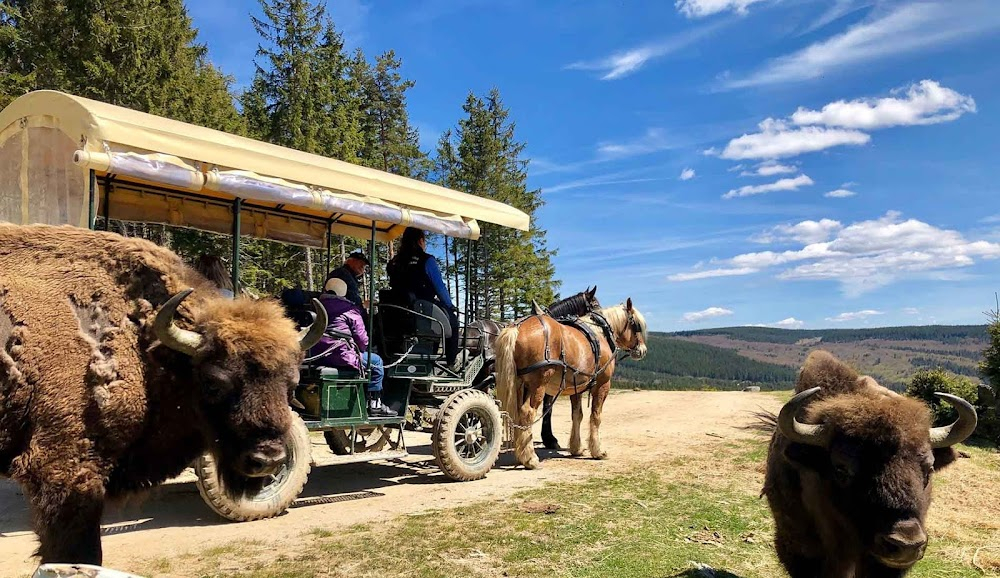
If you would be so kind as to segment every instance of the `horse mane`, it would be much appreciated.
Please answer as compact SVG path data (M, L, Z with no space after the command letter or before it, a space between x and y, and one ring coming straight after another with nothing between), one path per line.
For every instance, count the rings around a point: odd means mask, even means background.
M585 292L581 292L556 302L548 307L548 313L552 318L557 318L569 315L581 316L589 312L587 301L585 296Z
M628 315L624 303L602 309L601 314L608 322L615 334L620 334L625 331L628 320ZM639 328L645 342L648 338L648 331L646 322L639 310L634 307L632 308L633 317Z

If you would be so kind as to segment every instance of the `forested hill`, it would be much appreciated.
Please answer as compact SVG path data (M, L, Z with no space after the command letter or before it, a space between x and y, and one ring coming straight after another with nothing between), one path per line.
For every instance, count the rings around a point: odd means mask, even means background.
M970 325L956 326L932 325L930 326L909 326L851 329L795 330L765 327L734 327L677 332L668 335L686 337L710 335L723 335L735 340L758 342L785 343L796 343L806 339L820 339L824 342L842 343L876 339L893 341L926 340L944 343L957 343L965 339L985 339L987 335L987 325Z
M922 368L941 367L954 373L978 378L977 365L987 344L986 325L970 326L914 326L855 329L795 330L760 327L733 327L671 333L651 333L647 358L639 362L628 360L622 363L617 373L619 385L661 389L741 389L748 385L758 385L764 389L792 388L797 370L810 350L820 348L828 350L889 387L900 388L913 373Z

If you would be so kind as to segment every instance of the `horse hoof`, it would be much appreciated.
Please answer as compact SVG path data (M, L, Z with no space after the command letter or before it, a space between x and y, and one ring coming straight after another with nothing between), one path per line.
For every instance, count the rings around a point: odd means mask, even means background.
M559 444L558 440L554 439L544 441L543 444L546 449L553 450L560 450L562 449Z
M601 460L606 460L608 457L608 453L605 451L603 451L594 456L594 459Z
M523 465L526 470L536 470L541 468L541 465L538 459L534 459Z

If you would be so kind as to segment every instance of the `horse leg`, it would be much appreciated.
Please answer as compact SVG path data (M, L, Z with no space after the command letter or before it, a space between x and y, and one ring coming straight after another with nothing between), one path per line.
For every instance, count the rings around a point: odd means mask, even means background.
M557 450L561 449L557 438L553 435L551 419L551 409L557 399L553 396L546 394L543 401L543 412L544 414L542 426L542 438L545 449Z
M609 381L603 384L596 385L592 391L592 405L590 421L589 442L589 449L592 457L596 459L605 459L608 457L607 453L601 449L600 428L603 405L609 393L611 385Z
M532 428L537 411L543 402L545 390L544 384L546 377L552 370L543 371L541 378L529 379L526 395L523 401L519 412L520 416L519 425L525 429L514 428L515 455L518 462L522 464L527 469L536 469L540 466L538 457L533 445Z
M582 400L584 394L575 394L570 396L572 408L572 425L570 443L570 451L573 456L579 456L583 454L583 449L580 430L583 417Z

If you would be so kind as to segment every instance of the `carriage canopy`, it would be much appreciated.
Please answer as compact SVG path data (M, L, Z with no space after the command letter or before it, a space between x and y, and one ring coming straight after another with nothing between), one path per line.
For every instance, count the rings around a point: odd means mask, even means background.
M368 240L374 227L376 241L390 241L409 225L454 237L476 239L480 235L479 220L528 231L529 215L503 203L397 175L55 91L37 91L20 97L0 112L0 222L62 224L92 227L98 215L113 219L180 226L215 232L246 235L307 246L324 247L331 232Z

